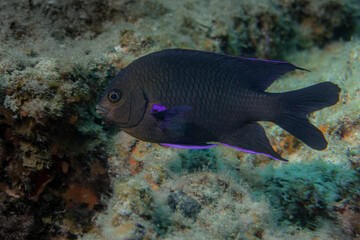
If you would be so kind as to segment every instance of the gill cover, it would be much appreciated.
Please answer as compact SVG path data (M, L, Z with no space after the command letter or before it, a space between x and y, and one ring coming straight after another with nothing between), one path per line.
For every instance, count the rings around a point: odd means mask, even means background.
M123 97L124 101L120 100L119 103L123 103L115 108L113 113L114 117L113 121L116 122L119 127L124 128L128 128L136 126L143 118L147 107L148 102L145 95L143 91L139 89L131 90L126 92Z

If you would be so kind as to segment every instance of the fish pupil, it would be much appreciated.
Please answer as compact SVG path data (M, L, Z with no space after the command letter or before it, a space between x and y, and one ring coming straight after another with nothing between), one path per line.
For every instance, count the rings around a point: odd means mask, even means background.
M112 103L115 103L119 101L121 97L121 95L120 91L116 89L116 90L111 91L108 96L108 100Z

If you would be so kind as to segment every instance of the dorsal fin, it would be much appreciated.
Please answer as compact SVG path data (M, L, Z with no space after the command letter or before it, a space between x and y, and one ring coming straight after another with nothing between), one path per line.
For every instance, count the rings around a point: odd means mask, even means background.
M205 63L207 63L207 67L213 70L216 74L231 73L231 75L240 81L246 83L246 86L252 88L263 91L267 89L275 80L290 71L301 70L308 71L308 70L298 67L290 63L286 62L267 60L248 58L237 56L233 56L217 53L203 51L183 49L168 49L153 53L150 55L174 58L175 55L179 61L176 62L181 62L180 59L186 63L190 59L198 65Z
M234 57L239 59L235 64L244 65L240 67L245 71L241 75L245 76L250 86L256 89L264 91L277 79L288 72L296 70L296 69L305 71L309 71L309 70L302 68L296 66L290 63L286 62L266 60L238 57Z

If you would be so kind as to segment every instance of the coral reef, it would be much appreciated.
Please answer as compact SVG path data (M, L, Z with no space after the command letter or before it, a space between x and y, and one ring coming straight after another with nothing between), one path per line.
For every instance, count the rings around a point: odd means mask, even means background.
M283 164L276 167L271 165L256 167L243 164L237 167L230 164L225 168L215 164L211 169L204 167L203 163L215 162L219 156L224 156L223 161L230 161L229 157L234 158L235 150L217 149L217 154L209 153L209 149L198 152L191 150L177 150L135 141L123 134L119 134L116 139L116 145L121 152L131 144L133 151L120 159L118 154L109 158L110 169L117 168L114 186L114 193L109 201L109 206L105 213L97 217L97 231L87 235L81 239L97 239L110 238L125 239L138 237L141 231L141 239L160 237L166 239L284 239L294 236L298 239L316 238L321 239L349 239L358 235L358 226L355 219L358 215L359 183L360 173L350 167L316 160L310 163ZM124 175L119 166L131 168L134 160L142 162L142 168ZM183 171L178 172L171 162L184 160L185 156L187 162ZM146 154L138 153L141 148Z
M106 176L106 172L92 171L92 168L106 167L106 139L110 134L104 131L107 127L103 127L95 112L94 107L88 108L89 104L93 106L96 101L93 97L99 94L94 85L101 85L100 78L104 82L112 77L112 67L108 64L94 63L93 67L82 69L79 65L68 68L60 66L56 59L30 55L25 52L1 48L0 54L7 57L0 60L1 77L0 96L3 104L0 108L1 160L1 176L0 181L6 193L10 196L20 199L28 204L29 209L24 217L29 224L18 231L19 238L26 238L33 230L35 235L43 238L52 232L44 233L44 229L51 225L60 226L64 224L61 220L70 217L72 211L77 208L79 203L85 203L92 207L86 208L88 220L97 210L93 210L95 205L99 206L104 205L96 194L109 192L109 180ZM8 212L3 215L5 221L9 218L8 230L0 232L2 239L12 228L11 223L15 224L19 221ZM59 204L60 199L72 200L72 204ZM63 211L67 214L51 215L51 211ZM83 192L87 196L85 200L81 197L75 197ZM76 182L78 192L70 191ZM95 192L94 196L89 196L88 192ZM29 223L36 221L35 228ZM43 220L45 216L50 218L47 222ZM89 222L80 225L88 226ZM21 211L17 211L22 218Z
M9 193L9 189L5 190L6 186L2 185L1 188L5 191L0 193L0 225L1 223L0 231L0 235L2 239L20 239L18 240L27 239L28 234L31 232L34 224L34 218L30 212L29 207L27 202L22 200L11 198L15 196L10 197L5 193Z
M217 0L211 2L211 6L207 0L194 2L189 0L176 2L169 0L148 0L138 1L122 0L90 1L76 0L57 1L33 0L29 1L17 0L2 4L0 18L5 25L1 30L0 39L9 40L39 39L47 41L54 39L61 42L66 42L69 38L79 40L86 39L118 42L120 49L127 49L136 47L140 50L144 50L156 42L157 48L169 46L196 48L214 51L221 51L237 55L279 58L286 57L287 53L295 49L304 49L316 46L322 47L329 42L338 39L349 40L357 30L360 8L356 0L310 1L306 0L296 1L247 1L233 0L224 2Z
M253 201L247 191L246 187L242 186L225 174L217 175L207 172L189 174L175 179L165 179L160 189L151 189L151 184L144 180L144 176L140 174L125 183L116 182L113 196L110 200L108 209L97 219L98 229L95 233L88 234L84 239L101 239L105 238L120 239L137 238L142 233L141 239L160 237L167 239L208 239L233 238L241 236L254 235L261 236L269 222L270 214L264 201ZM180 189L175 192L170 191Z
M320 217L331 218L336 208L335 204L359 194L360 174L356 171L350 168L333 164L326 164L323 162L315 161L308 164L293 164L277 168L269 165L256 171L258 175L257 181L262 192L269 196L270 202L276 213L274 216L278 221L283 222L287 221L298 224L303 227L315 228L318 224L317 221L321 221Z
M357 0L320 0L231 1L113 0L48 0L16 0L0 2L0 101L0 239L7 239L289 239L359 239L359 211L358 173L360 165L359 105L360 53L359 45L360 7ZM133 60L149 52L170 47L192 48L253 57L284 59L313 72L296 72L276 81L268 90L272 92L288 91L324 81L333 81L342 87L341 102L335 106L311 115L311 121L323 131L329 141L328 150L316 152L271 123L263 123L275 148L291 161L290 165L274 163L265 156L251 155L224 147L218 147L201 151L172 149L136 140L101 120L95 111L96 102L110 79Z
M349 40L356 30L356 23L359 19L359 4L355 1L255 1L212 1L211 8L208 8L208 1L200 1L195 3L191 1L183 1L176 3L172 1L164 1L166 6L171 10L171 16L176 18L179 27L173 26L183 35L174 45L193 47L203 46L204 49L215 51L223 51L230 54L266 58L284 58L291 50L308 48L315 46L323 46L330 41L340 39ZM168 19L169 26L173 27L172 21ZM177 36L177 33L169 33Z

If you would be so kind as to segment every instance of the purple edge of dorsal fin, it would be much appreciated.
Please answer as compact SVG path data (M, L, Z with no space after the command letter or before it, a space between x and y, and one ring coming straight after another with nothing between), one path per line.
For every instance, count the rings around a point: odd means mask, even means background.
M310 70L303 68L297 66L285 61L280 61L264 59L248 58L249 57L238 56L228 55L221 53L216 52L216 54L220 55L224 55L226 56L238 58L250 60L257 61L271 62L278 63L284 63L293 65L295 68L295 69L303 71L311 72Z
M310 70L303 68L297 66L291 63L284 61L279 61L273 60L261 59L249 58L238 56L234 56L236 57L250 60L257 61L271 62L278 63L282 63L289 64L293 65L295 69L308 72L312 72Z

